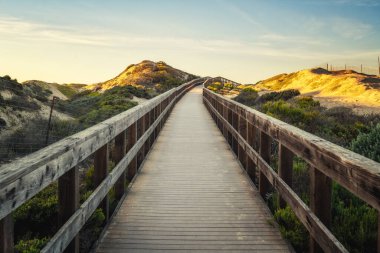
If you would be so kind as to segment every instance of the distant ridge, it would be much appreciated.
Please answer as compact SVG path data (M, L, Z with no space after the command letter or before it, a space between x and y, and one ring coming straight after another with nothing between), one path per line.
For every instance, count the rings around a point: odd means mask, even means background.
M330 71L320 68L315 68L300 71L288 74L281 74L259 82L252 86L259 90L272 90L276 91L292 89L297 89L304 95L309 95L317 98L328 98L345 103L352 104L374 107L380 107L380 77L378 76L362 74L351 70L347 71Z
M107 81L99 83L94 84L87 86L87 89L96 90L106 90L112 88L116 86L125 86L129 85L133 86L150 88L158 90L162 88L166 85L171 86L176 83L178 84L195 78L195 76L178 69L172 67L168 65L162 61L154 62L149 60L145 60L137 64L133 64L129 65L126 69L117 76Z

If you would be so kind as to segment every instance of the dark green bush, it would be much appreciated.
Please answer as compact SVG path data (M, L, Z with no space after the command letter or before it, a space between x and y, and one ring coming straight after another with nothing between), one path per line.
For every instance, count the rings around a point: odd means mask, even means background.
M258 98L257 103L264 103L270 101L284 100L285 101L300 95L300 93L299 91L294 89L289 89L291 90L287 90L278 92L272 92L264 94Z
M233 99L234 100L245 105L250 106L254 105L257 98L258 98L258 94L257 91L251 88L245 88L239 93L240 94Z
M285 209L279 209L275 212L274 217L278 223L280 227L280 231L283 236L290 241L297 252L308 252L308 245L309 239L308 232L301 222L298 219L294 213L288 205Z
M353 139L351 146L353 151L363 155L369 158L378 162L380 162L380 124L378 124L368 133L360 133L354 141Z

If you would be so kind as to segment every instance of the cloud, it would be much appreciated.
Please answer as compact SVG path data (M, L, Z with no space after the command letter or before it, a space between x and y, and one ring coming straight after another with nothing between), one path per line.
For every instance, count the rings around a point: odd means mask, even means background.
M215 1L220 4L219 5L223 6L227 11L231 12L237 16L239 18L243 20L249 24L252 25L261 31L268 31L268 29L261 23L256 20L247 12L236 5L232 3L232 1L226 2L228 1L220 0Z
M334 0L333 2L336 4L343 5L347 5L362 6L371 7L376 6L380 6L380 2L377 0Z
M308 1L305 3L309 3L315 5L344 5L362 7L375 7L380 6L380 2L377 0L318 0L316 1Z
M312 45L316 46L316 45L320 46L324 46L328 44L328 42L317 39L315 37L299 36L295 36L291 35L291 36L273 33L269 33L258 36L259 43L260 42L266 42L269 46L271 42L272 43L279 43L284 44L284 43L288 44L297 45Z
M304 60L323 60L335 58L342 58L341 51L333 54L320 50L316 50L315 47L320 46L324 46L328 42L305 36L292 36L266 32L258 37L256 41L251 41L239 39L210 39L183 37L151 36L138 34L118 33L94 28L90 29L84 29L80 27L70 27L50 25L27 21L11 17L0 17L0 37L4 40L23 42L26 46L31 41L43 41L51 43L60 43L74 45L82 45L96 47L107 47L116 50L150 50L194 52L240 56L263 56L279 58L284 58ZM357 25L353 31L347 32L344 26L348 24L347 20L338 20L335 26L342 35L357 38L362 36L363 28ZM345 54L354 57L374 54L374 52L361 52L359 51Z
M345 38L350 39L358 40L361 39L367 35L372 31L372 26L369 24L363 23L359 21L340 17L341 18L334 18L332 21L332 30L337 34Z
M79 44L88 45L105 45L106 43L105 38L96 34L92 34L86 33L80 30L68 27L47 25L39 23L27 21L20 19L12 17L0 17L0 33L5 41L9 36L16 37L20 39L31 40L42 40L63 43Z

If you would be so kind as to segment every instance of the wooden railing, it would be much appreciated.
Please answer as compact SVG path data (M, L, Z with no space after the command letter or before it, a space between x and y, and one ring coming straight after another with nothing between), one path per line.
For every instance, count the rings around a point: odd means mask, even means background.
M41 252L78 252L79 246L78 233L98 206L102 208L107 220L109 216L108 197L109 190L114 186L117 199L121 199L126 191L126 179L131 180L136 174L138 169L156 138L175 103L190 89L196 85L202 84L205 79L201 78L184 84L131 109L83 131L53 144L39 151L6 165L0 167L0 253L13 252L13 229L12 212L17 208L53 182L58 181L59 218L61 227L44 248ZM79 206L79 174L77 164L94 154L94 182L97 187L84 203ZM113 155L116 165L108 174L108 165L110 141L114 141Z
M288 204L311 235L310 252L321 251L321 247L325 252L347 252L343 245L336 239L329 229L331 222L331 206L332 180L338 183L379 211L380 207L380 164L297 128L213 92L204 87L203 92L203 101L213 118L250 177L255 180L254 176L258 173L259 189L260 194L265 197L272 186L280 195L279 206L284 208ZM298 156L308 163L310 167L310 207L304 203L301 199L292 189L293 156ZM279 146L278 159L278 173L270 166L271 148L272 140L277 141ZM378 252L380 252L380 217L379 220Z

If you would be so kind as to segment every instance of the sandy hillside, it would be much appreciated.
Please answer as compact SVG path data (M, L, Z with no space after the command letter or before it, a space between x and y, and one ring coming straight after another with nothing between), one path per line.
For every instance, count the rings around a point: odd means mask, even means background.
M305 95L309 95L320 101L322 105L326 107L343 106L352 107L357 113L380 113L380 76L375 76L362 74L352 71L327 71L318 67L317 69L305 70L288 74L281 74L259 82L253 87L260 90L273 90L278 91L292 89L296 89Z

